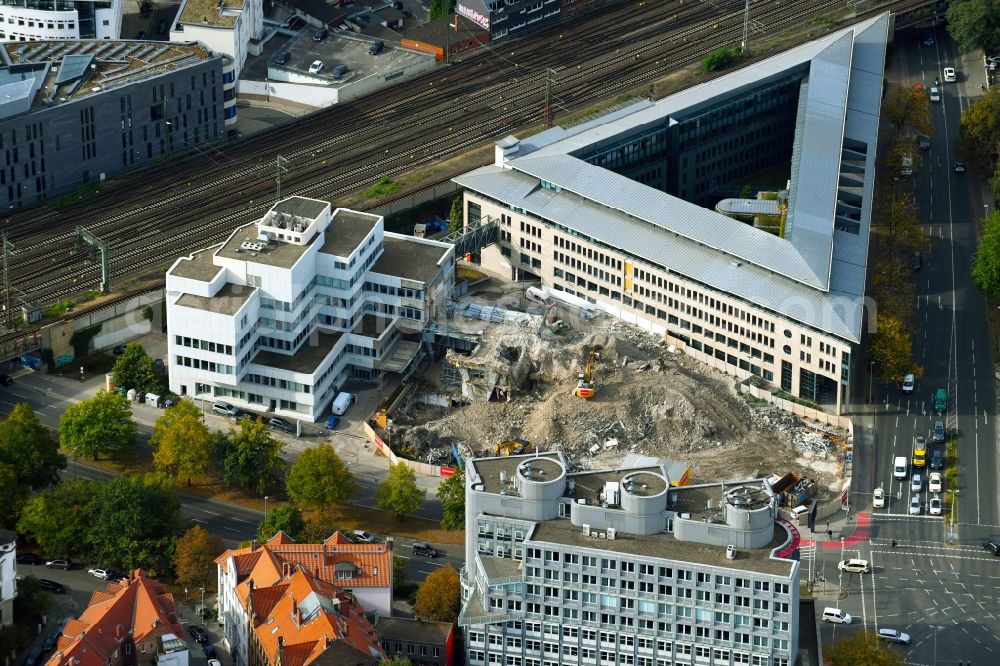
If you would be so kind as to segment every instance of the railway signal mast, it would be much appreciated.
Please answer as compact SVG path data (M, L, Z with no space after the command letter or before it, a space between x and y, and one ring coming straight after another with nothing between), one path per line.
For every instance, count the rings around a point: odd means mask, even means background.
M743 27L742 40L741 45L742 55L747 55L748 51L749 22L750 0L745 0L744 18Z
M85 245L89 247L89 259L93 262L97 263L99 261L101 268L101 289L102 293L106 294L110 293L110 251L108 245L99 238L86 230L82 226L78 226L76 230L76 245L78 250L82 251Z

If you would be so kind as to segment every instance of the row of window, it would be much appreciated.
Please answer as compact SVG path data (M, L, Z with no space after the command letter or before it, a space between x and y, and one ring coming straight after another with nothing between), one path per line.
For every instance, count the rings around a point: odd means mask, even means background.
M178 335L175 335L175 345L208 351L232 356L234 348L230 345Z
M175 357L177 365L180 366L203 370L215 373L231 375L234 374L234 366L199 359L186 357L179 355Z
M622 283L622 278L618 275L614 275L609 272L597 267L590 263L586 263L556 250L553 253L554 258L558 261L577 270L585 271L588 275L592 275L603 281L621 287ZM555 268L554 271L555 276L560 278L564 277L562 269Z

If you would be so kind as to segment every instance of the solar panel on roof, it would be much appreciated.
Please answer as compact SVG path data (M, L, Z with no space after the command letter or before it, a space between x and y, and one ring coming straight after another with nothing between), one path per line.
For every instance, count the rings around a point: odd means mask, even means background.
M56 81L56 85L60 85L81 78L86 72L89 66L93 60L92 56L80 55L82 56L63 56Z

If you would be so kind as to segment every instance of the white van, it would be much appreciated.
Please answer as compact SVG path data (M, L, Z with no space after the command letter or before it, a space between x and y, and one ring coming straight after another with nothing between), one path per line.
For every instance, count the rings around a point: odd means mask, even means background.
M332 405L332 415L340 416L344 414L350 406L356 402L356 396L346 392L341 392L335 398Z
M893 467L893 474L896 479L905 479L907 476L907 459L903 455L898 457L895 457Z
M827 622L845 624L852 624L852 617L846 612L838 608L831 607L827 607L823 609L822 621Z

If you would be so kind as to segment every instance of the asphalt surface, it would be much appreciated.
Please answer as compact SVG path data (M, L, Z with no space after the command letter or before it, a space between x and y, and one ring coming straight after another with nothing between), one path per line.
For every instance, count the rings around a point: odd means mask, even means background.
M922 151L912 179L900 177L895 186L914 188L920 222L927 236L921 270L916 274L917 324L912 336L914 355L925 371L912 394L903 394L899 385L883 383L863 367L864 381L856 384L861 404L870 391L871 402L853 413L864 448L857 459L852 495L855 517L843 542L821 539L819 568L826 583L817 612L827 605L841 607L855 617L852 626L822 625L824 644L861 625L871 631L890 627L910 634L912 644L900 647L908 664L1000 663L1000 561L982 549L985 537L1000 535L996 481L998 474L995 383L985 300L971 283L970 268L977 243L979 222L992 201L983 174L954 172L955 150L960 114L978 95L986 74L976 55L962 56L941 27L934 30L935 45L922 44L926 29L901 31L896 36L890 79L931 88L938 77L943 100L931 104L933 135L930 150ZM928 516L927 467L919 471L925 481L918 493L911 488L913 437L920 433L928 438L928 462L933 448L930 432L936 419L944 420L949 438L957 441L959 476L954 528L949 527L952 494L939 495L945 504L942 516ZM837 571L837 560L858 556L872 562L872 574L848 574ZM933 406L934 390L948 387L949 405L946 414L936 415ZM907 457L908 478L895 480L892 467L895 456ZM885 508L871 509L871 491L881 486L888 495ZM945 84L941 68L952 66L959 71L958 81ZM920 515L910 515L910 501L916 496L921 504Z

